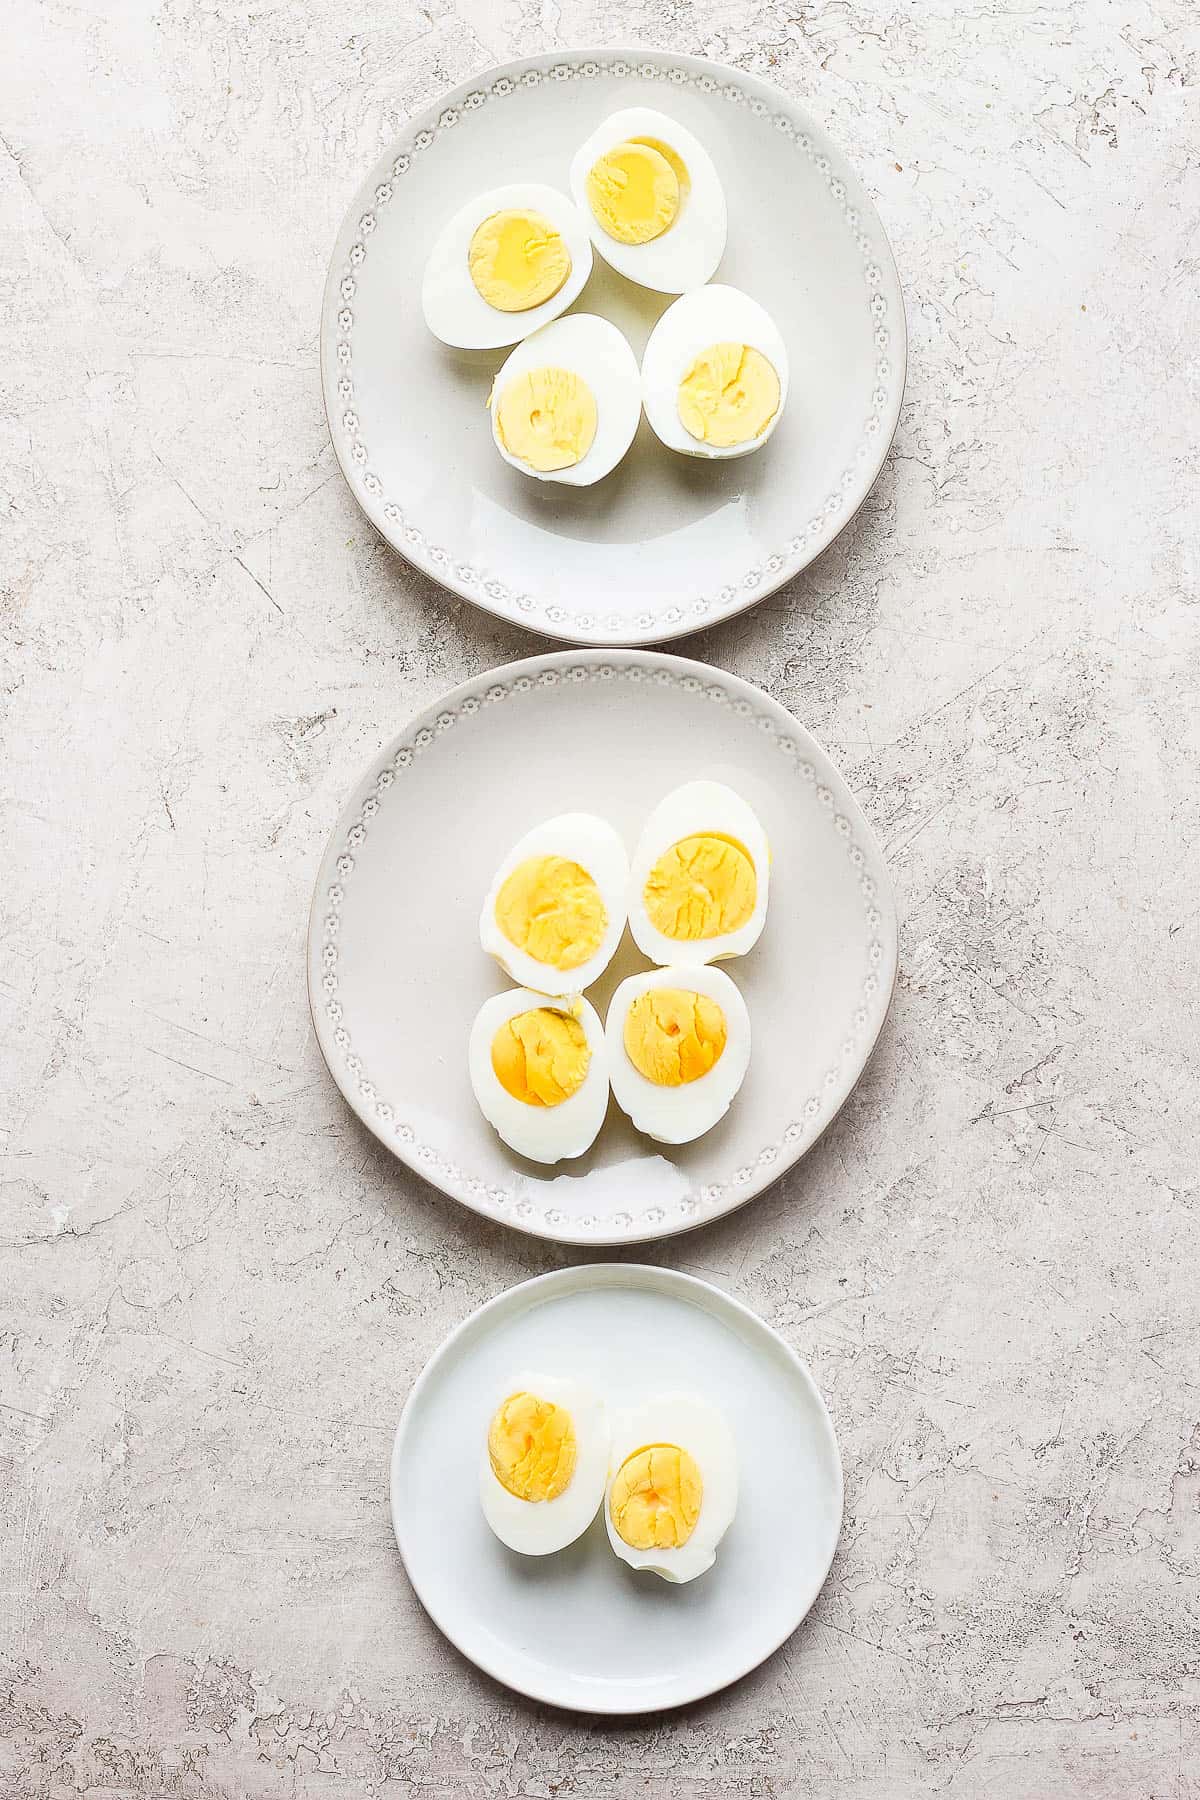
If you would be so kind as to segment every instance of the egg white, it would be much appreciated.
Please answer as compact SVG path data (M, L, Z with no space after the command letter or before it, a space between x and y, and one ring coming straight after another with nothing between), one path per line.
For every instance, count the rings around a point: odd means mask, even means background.
M579 997L568 1003L525 989L515 989L486 1000L473 1021L468 1044L468 1073L479 1108L504 1142L518 1154L545 1165L580 1156L590 1148L603 1124L609 1100L606 1041L598 1014L587 1000ZM514 1015L540 1008L573 1013L582 1026L591 1056L586 1076L577 1091L554 1107L536 1106L513 1097L501 1084L492 1065L491 1050L496 1032Z
M743 291L721 284L712 284L693 293L685 293L665 311L650 334L642 359L642 399L648 420L663 444L677 452L705 459L726 459L745 455L767 443L782 417L788 397L789 374L787 351L777 326L762 306ZM773 418L757 437L739 445L715 446L693 437L678 414L678 386L698 356L713 345L728 341L742 343L759 351L774 367L780 384L780 400Z
M519 183L491 190L468 201L441 229L426 263L422 286L422 307L426 323L433 334L447 345L458 348L496 348L515 344L565 311L572 304L588 280L592 267L592 249L586 224L568 198L553 187L536 183ZM497 211L526 208L542 213L562 236L571 257L571 267L563 286L545 302L521 312L504 312L490 305L477 290L470 276L467 255L477 227Z
M636 1128L657 1141L669 1144L685 1144L704 1134L724 1116L746 1077L751 1051L751 1030L748 1010L738 988L724 972L704 965L677 965L642 972L619 983L610 1003L605 1026L609 1079L614 1097ZM624 1045L624 1025L631 1004L644 993L654 988L676 988L703 994L721 1005L726 1021L726 1043L720 1058L706 1074L676 1087L662 1086L646 1078L631 1061Z
M638 363L630 345L618 328L599 316L581 313L551 322L521 342L510 354L495 378L490 400L493 439L503 459L522 473L539 480L572 485L592 485L610 472L623 458L633 440L641 415L641 384ZM500 400L508 383L518 375L546 366L561 367L578 375L591 390L597 406L597 425L594 440L585 455L573 466L552 471L537 471L509 451L500 437L497 420Z
M674 120L650 108L629 108L611 115L591 134L573 158L569 177L572 194L598 253L618 272L639 285L670 294L682 294L707 282L716 270L724 252L727 234L727 210L723 186L709 155L692 133ZM670 227L658 237L640 245L624 244L610 237L593 214L586 192L587 177L597 160L624 141L652 138L670 147L687 167L688 185L681 192L681 207Z
M699 780L685 784L666 795L646 820L631 863L629 895L629 925L636 944L650 960L658 963L701 964L746 954L758 940L766 922L770 880L770 856L767 836L752 809L733 789L713 781ZM659 858L685 837L709 832L736 840L746 849L754 865L757 897L751 917L737 930L709 938L693 940L672 939L659 931L649 920L643 898L646 881Z
M719 1544L735 1517L738 1494L737 1454L733 1436L723 1416L709 1403L692 1395L662 1394L616 1415L611 1442L611 1467L605 1495L604 1515L610 1543L616 1555L633 1568L649 1570L672 1583L691 1581L712 1566ZM673 1445L689 1452L699 1469L703 1486L700 1515L687 1543L676 1548L634 1549L619 1536L611 1515L612 1486L623 1463L640 1448L659 1443Z
M603 973L618 947L626 922L629 864L624 844L611 825L599 816L579 812L560 815L531 828L510 850L497 869L484 900L480 918L480 944L514 980L541 993L560 996L584 991ZM576 968L561 971L537 960L511 943L501 930L495 914L496 897L511 871L527 858L558 855L578 863L595 880L607 913L607 926L597 953Z
M484 1425L484 1439L480 1470L480 1500L486 1521L496 1536L512 1550L528 1555L550 1554L567 1546L588 1529L603 1499L609 1464L610 1430L605 1403L582 1385L571 1380L531 1373L520 1373L496 1394ZM510 1493L497 1479L491 1467L487 1444L487 1430L492 1416L507 1395L525 1390L568 1410L576 1433L577 1457L572 1478L564 1492L551 1501L527 1502Z

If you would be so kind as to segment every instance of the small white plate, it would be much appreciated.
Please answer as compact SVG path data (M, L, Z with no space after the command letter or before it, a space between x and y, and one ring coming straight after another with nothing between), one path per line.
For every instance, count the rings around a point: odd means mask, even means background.
M796 1161L829 1123L860 1074L886 1016L896 972L897 928L889 878L871 830L834 765L809 733L763 692L726 673L658 651L561 651L482 674L419 715L365 771L334 829L318 876L309 927L309 992L318 1040L333 1077L362 1121L417 1172L475 1210L547 1238L594 1245L644 1241L707 1222L753 1197ZM493 872L511 845L538 821L568 810L594 811L608 818L632 849L649 810L673 787L700 776L727 782L756 810L773 848L770 910L762 938L750 954L724 965L746 997L754 1048L747 1078L724 1120L693 1144L668 1149L638 1135L613 1103L596 1143L585 1156L552 1170L519 1158L502 1143L480 1115L468 1078L466 1049L472 1021L484 998L511 985L479 947L478 914ZM646 965L627 936L612 965L588 994L602 1017L618 980Z
M746 74L678 53L639 51L556 52L487 70L417 118L373 170L347 214L335 246L325 295L321 339L324 396L334 448L354 495L384 538L427 575L500 616L575 643L644 643L673 637L741 611L803 569L851 519L877 476L895 430L904 386L906 330L899 280L882 225L861 183L825 132L789 97ZM729 201L729 239L717 279L748 290L774 317L787 343L792 379L787 410L767 447L742 459L704 463L664 451L644 422L625 462L592 489L566 490L527 479L503 462L493 447L484 402L504 352L454 352L438 344L423 323L420 295L423 266L440 227L466 200L490 187L520 181L548 182L567 192L570 157L609 112L640 104L664 111L696 134L716 162ZM599 258L576 309L601 313L625 331L638 355L668 300L621 279Z
M841 1466L831 1419L806 1367L781 1337L741 1304L702 1280L648 1266L603 1264L564 1269L512 1288L475 1312L445 1341L423 1370L403 1409L393 1449L390 1498L397 1542L416 1595L441 1631L487 1674L537 1701L594 1714L638 1713L686 1704L737 1680L775 1651L804 1619L825 1580L839 1536L844 1501ZM628 1568L610 1550L602 1517L568 1550L538 1559L519 1556L498 1543L484 1521L478 1495L479 1457L498 1386L519 1370L570 1375L621 1407L657 1391L685 1388L706 1397L727 1416L739 1456L739 1509L709 1572L679 1587Z

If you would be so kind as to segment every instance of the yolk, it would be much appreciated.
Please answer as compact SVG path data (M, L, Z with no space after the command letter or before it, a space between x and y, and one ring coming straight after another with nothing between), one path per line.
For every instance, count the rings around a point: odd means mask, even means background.
M680 166L650 142L632 140L620 143L597 160L588 174L586 188L589 203L597 221L608 235L620 243L640 245L661 236L674 222L680 207Z
M612 1486L609 1508L614 1526L623 1541L637 1550L680 1547L689 1540L700 1514L704 1485L697 1465L689 1452L676 1446L656 1444L639 1449L623 1461Z
M577 464L590 449L597 429L597 405L589 385L573 371L550 366L524 372L508 383L499 398L496 419L500 439L509 452L534 469L543 472L563 469Z
M650 924L666 937L686 942L722 936L740 929L753 916L758 886L754 863L748 851L738 841L713 833L701 833L679 840L656 862L645 883L643 901Z
M508 1396L494 1414L488 1431L488 1450L491 1467L499 1483L518 1499L536 1503L555 1499L567 1489L574 1471L578 1447L572 1418L567 1409L523 1390Z
M592 1056L582 1024L571 1015L545 1006L512 1016L497 1032L491 1046L492 1069L504 1090L514 1098L532 1106L555 1107L571 1097L584 1083Z
M623 1036L625 1050L634 1066L648 1080L660 1086L677 1087L705 1076L719 1060L726 1046L727 1030L723 1010L715 1000L696 992L670 988L650 989L634 1000L625 1017Z
M501 886L495 906L496 921L507 940L535 960L564 973L579 967L591 958L600 947L609 919L597 884L579 863L553 855L528 858L512 871Z
M780 408L780 383L773 365L757 350L737 342L720 342L709 347L694 360L679 386L676 405L682 423L691 436L716 447L729 448L752 440L763 433Z
M485 302L503 312L520 312L537 306L557 294L571 270L571 257L563 238L546 217L534 211L513 209L497 212L483 221L473 234L468 252L468 269L472 281Z

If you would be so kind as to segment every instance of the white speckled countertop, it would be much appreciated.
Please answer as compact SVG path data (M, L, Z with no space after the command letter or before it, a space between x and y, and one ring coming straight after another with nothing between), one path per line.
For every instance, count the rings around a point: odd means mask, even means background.
M1191 0L769 4L751 0L361 0L13 2L0 78L3 885L0 1320L0 1797L423 1796L782 1796L1157 1799L1200 1792L1200 1298L1196 1168L1198 259L1200 30ZM304 1000L302 944L309 891L326 834L352 777L406 716L454 680L541 646L437 592L375 539L335 469L319 398L316 324L328 247L359 176L411 110L487 62L545 47L626 39L705 53L772 77L829 125L876 195L909 296L910 386L894 453L860 519L802 580L742 619L679 646L763 684L821 736L854 784L891 858L902 914L900 989L878 1053L834 1129L793 1175L745 1211L654 1254L724 1285L787 1334L828 1394L847 1464L847 1527L826 1591L787 1650L729 1693L675 1717L601 1729L531 1708L477 1675L440 1641L410 1595L390 1538L384 1466L400 1397L443 1332L498 1288L570 1257L464 1213L407 1175L357 1126L319 1061Z

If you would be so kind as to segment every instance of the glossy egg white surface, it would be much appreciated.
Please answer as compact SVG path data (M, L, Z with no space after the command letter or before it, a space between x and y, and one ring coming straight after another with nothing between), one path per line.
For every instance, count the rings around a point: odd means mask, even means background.
M614 1097L636 1128L657 1141L668 1144L685 1144L703 1135L725 1115L745 1078L751 1054L751 1025L746 1003L732 980L723 971L703 965L675 965L643 972L621 981L610 1002L605 1025L609 1078ZM727 1037L722 1055L705 1075L677 1086L664 1086L650 1080L631 1062L624 1044L625 1017L635 999L654 988L674 988L704 994L719 1004L724 1012Z
M592 1390L573 1380L522 1371L496 1393L494 1412L510 1394L526 1390L569 1411L576 1435L577 1455L573 1476L564 1492L551 1500L530 1503L509 1492L496 1477L489 1458L486 1423L480 1465L480 1501L486 1521L499 1540L520 1554L538 1556L561 1550L578 1538L590 1525L604 1497L610 1457L610 1427L605 1404Z
M770 883L770 851L765 831L749 805L729 786L709 780L695 780L670 791L655 808L642 829L631 864L629 894L629 923L634 940L647 958L657 963L700 964L743 955L757 943L766 921ZM756 901L750 918L736 930L709 938L686 940L667 937L652 923L645 908L644 891L648 877L660 858L681 840L697 834L711 834L736 840L747 851L756 872Z
M610 115L592 132L573 158L570 173L570 189L597 251L619 273L639 285L669 294L682 294L710 280L724 254L727 232L727 210L723 186L707 150L690 131L665 115L648 108L628 108ZM598 159L628 140L648 140L668 146L687 168L687 181L681 189L680 208L672 224L660 236L642 244L624 244L610 236L593 214L586 191L587 177Z
M641 376L632 347L618 328L600 316L581 313L553 321L517 345L496 376L489 402L494 443L505 461L524 474L543 481L580 486L592 485L610 472L623 458L634 438L641 415ZM577 464L554 471L538 471L509 451L498 433L497 413L506 385L521 374L547 366L561 367L578 375L591 390L597 406L597 426L592 444Z
M422 285L422 307L426 324L434 335L451 347L487 349L515 344L563 313L575 301L592 272L592 250L587 226L570 200L556 188L541 183L518 183L488 191L471 199L450 218L436 240L426 263ZM490 305L478 291L469 272L468 253L475 231L484 221L499 211L528 208L543 214L564 239L572 264L562 287L547 300L522 312L505 312Z
M480 914L480 939L483 950L495 958L512 979L539 992L559 996L582 992L602 974L618 947L626 923L629 863L624 843L610 824L599 816L580 812L559 815L535 826L513 845L495 872ZM578 863L596 882L607 914L606 929L597 953L572 970L559 970L536 959L510 942L499 926L495 912L497 897L510 872L526 859L556 855Z
M527 989L514 989L492 997L483 1003L472 1025L468 1046L468 1073L479 1108L501 1138L515 1152L539 1163L551 1164L581 1156L591 1147L603 1123L609 1100L606 1038L597 1012L585 998L577 997L568 1004ZM576 1091L556 1106L534 1106L510 1094L497 1077L492 1062L492 1044L497 1031L513 1016L542 1007L572 1013L581 1024L591 1055L585 1079Z
M778 328L761 304L737 288L714 283L693 293L685 293L660 317L645 347L642 362L642 396L646 415L656 434L667 447L684 454L707 459L725 459L744 456L767 442L781 419L787 402L789 378L787 351ZM714 446L694 437L683 424L678 407L679 385L698 356L711 346L726 341L742 343L758 351L773 365L780 384L780 400L774 416L757 438L732 446Z
M635 1569L648 1570L673 1583L687 1582L704 1573L714 1563L718 1546L735 1517L738 1494L737 1448L724 1416L699 1396L667 1392L621 1412L614 1421L611 1445L611 1469L605 1495L605 1521L611 1546L618 1557ZM626 1543L616 1530L609 1507L613 1483L624 1461L639 1449L656 1444L672 1445L687 1451L698 1466L703 1486L699 1517L688 1540L681 1546L638 1550Z

